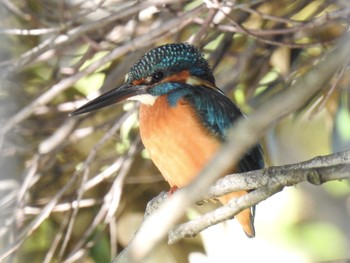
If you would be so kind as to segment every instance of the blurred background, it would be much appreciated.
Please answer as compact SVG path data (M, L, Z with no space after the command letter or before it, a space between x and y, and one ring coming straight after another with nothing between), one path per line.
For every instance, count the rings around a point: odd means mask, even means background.
M209 1L176 1L60 0L12 1L2 0L0 4L1 19L0 30L0 213L0 262L108 262L126 246L141 222L147 202L159 193L169 187L150 160L140 141L138 130L137 104L128 101L78 118L67 117L70 112L100 94L122 84L129 69L144 53L153 47L170 42L190 42L199 47L211 64L218 86L248 115L271 96L286 88L298 78L309 71L349 28L350 2L346 0ZM170 246L164 242L150 258L148 262L330 262L343 259L350 260L350 187L348 181L326 183L321 186L303 184L287 188L257 206L256 225L257 238L249 240L234 220L210 228L199 235ZM339 70L317 95L300 109L271 127L262 140L267 166L288 164L302 161L318 156L350 149L350 79L349 64L339 65ZM190 208L184 221L216 208L214 203Z

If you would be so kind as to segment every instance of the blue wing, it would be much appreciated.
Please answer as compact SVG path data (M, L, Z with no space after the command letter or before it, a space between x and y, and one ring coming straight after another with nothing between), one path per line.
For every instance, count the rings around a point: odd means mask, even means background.
M217 137L220 141L224 142L226 138L226 132L238 119L244 116L238 107L227 97L214 89L205 87L193 87L192 85L190 94L189 92L184 98L189 101L196 110L200 119L207 129L209 133ZM238 166L239 170L235 172L245 172L260 169L264 167L263 153L260 145L258 144L247 152L245 156L241 160Z

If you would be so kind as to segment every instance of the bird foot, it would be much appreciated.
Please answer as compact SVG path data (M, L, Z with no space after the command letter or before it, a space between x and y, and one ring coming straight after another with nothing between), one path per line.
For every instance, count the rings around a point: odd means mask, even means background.
M175 184L175 186L172 186L167 193L168 193L168 196L170 196L174 194L179 188L179 186L178 188Z
M148 216L158 209L164 202L168 199L169 195L167 191L162 191L159 195L155 197L151 200L148 203L146 207L145 216Z

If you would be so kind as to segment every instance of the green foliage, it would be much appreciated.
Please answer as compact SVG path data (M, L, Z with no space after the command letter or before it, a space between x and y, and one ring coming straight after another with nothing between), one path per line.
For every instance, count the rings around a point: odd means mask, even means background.
M104 263L111 262L110 253L111 255L110 248L110 243L107 236L103 236L99 239L98 239L94 246L91 248L90 255L94 262Z
M302 225L290 233L290 239L294 241L294 245L300 249L303 249L304 253L310 258L310 261L323 261L330 260L338 258L343 258L347 256L345 242L346 244L346 237L337 228L332 225L327 223L317 222L313 222L311 223Z

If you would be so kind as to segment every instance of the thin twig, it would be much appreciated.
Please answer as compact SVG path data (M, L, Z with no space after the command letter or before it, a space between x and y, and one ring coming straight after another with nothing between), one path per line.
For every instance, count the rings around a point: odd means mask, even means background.
M336 89L340 81L343 78L344 74L348 69L349 72L349 65L350 61L348 61L343 67L336 75L334 80L332 84L321 99L317 104L310 114L310 118L318 113L323 109L324 109L325 105L329 99L330 97ZM349 79L348 82L350 81Z
M110 220L113 220L114 216L119 204L122 191L122 187L126 176L130 168L133 161L132 157L137 149L138 143L139 145L139 140L136 140L130 148L127 156L125 156L123 165L120 170L120 171L109 192L105 195L104 202L94 219L90 226L85 232L82 237L69 254L64 261L66 263L74 262L78 259L83 255L83 248L84 244L87 244L87 241L93 232L99 224L104 223L104 225L108 224Z
M22 54L18 60L14 61L4 61L0 63L0 67L8 66L7 71L12 72L10 73L16 72L31 64L38 56L51 49L56 49L64 45L71 43L76 40L80 37L87 33L95 30L99 28L103 28L118 20L128 17L150 6L157 5L156 1L150 0L131 6L127 6L118 12L114 13L109 16L94 22L84 24L67 31L65 34L58 35L54 35L50 37L46 40L34 48ZM169 0L170 3L174 0ZM162 4L166 1L162 1L161 5Z

